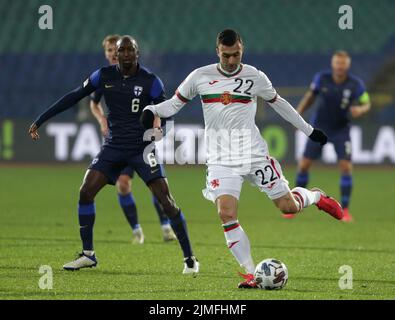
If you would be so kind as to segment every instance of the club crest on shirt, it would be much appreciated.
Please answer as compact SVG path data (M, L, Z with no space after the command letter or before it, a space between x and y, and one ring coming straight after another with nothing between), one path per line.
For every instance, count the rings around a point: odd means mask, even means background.
M143 87L139 86L134 86L134 93L136 97L141 95L141 94L143 91Z
M232 98L231 94L227 91L226 91L222 93L220 97L220 100L222 104L227 105L231 103L232 102Z
M213 179L210 183L212 188L214 189L218 187L219 187L220 184L219 179Z

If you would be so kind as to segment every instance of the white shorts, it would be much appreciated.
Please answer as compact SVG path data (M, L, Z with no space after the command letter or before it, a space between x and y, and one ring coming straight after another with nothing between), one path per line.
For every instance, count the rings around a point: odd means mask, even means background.
M238 199L240 195L241 190L244 179L250 182L253 186L257 186L261 192L265 192L271 200L277 199L285 195L290 191L288 182L282 174L281 166L276 159L267 156L258 161L252 162L249 172L241 174L236 169L229 166L209 165L207 171L206 184L206 188L202 190L203 196L209 200L215 202L218 197L222 195L230 195Z

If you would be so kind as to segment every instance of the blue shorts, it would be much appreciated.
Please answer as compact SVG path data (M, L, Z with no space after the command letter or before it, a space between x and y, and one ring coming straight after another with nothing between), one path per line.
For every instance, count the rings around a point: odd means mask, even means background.
M120 174L125 174L124 172L132 173L135 170L140 177L147 185L154 180L166 177L163 165L157 163L154 153L149 153L150 160L144 161L144 157L143 153L137 153L110 147L107 145L102 147L101 151L99 153L93 160L88 169L91 169L99 171L107 177L109 181L108 183L114 186Z
M350 130L348 126L346 128L335 131L330 131L322 130L327 134L328 138L328 142L333 143L335 151L337 155L337 160L351 160L351 147ZM314 142L310 139L308 139L303 156L310 159L316 159L321 157L322 150L322 146L318 143Z
M121 171L120 175L127 175L131 178L135 177L134 176L134 173L135 171L132 167L128 166L126 167Z

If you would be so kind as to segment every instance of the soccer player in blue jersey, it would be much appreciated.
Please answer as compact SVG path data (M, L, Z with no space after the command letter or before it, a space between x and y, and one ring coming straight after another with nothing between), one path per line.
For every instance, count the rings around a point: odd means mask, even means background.
M183 214L170 193L163 166L157 163L154 152L146 152L149 147L154 150L150 141L143 141L145 130L139 122L143 107L152 103L158 103L165 100L164 88L160 79L138 63L139 51L137 42L130 36L123 36L117 43L117 50L118 64L100 68L91 74L81 86L62 97L37 118L30 127L29 132L33 141L39 138L38 129L43 123L61 112L75 105L78 101L99 89L102 90L108 109L108 119L109 133L101 150L88 168L79 191L78 216L83 250L79 257L63 266L64 270L76 270L97 265L93 244L93 229L95 218L95 207L94 200L97 193L108 184L115 184L123 169L128 166L132 167L144 181L158 200L169 219L182 249L184 257L184 268L183 273L197 273L199 269L199 263L193 254ZM160 118L156 117L154 127L160 128Z
M316 109L311 120L311 124L315 127L319 127L327 134L329 141L333 143L336 152L341 173L340 183L341 197L341 202L343 209L343 221L352 221L352 217L348 210L352 188L352 168L351 155L350 124L351 118L359 118L370 110L370 100L363 81L359 78L349 73L351 62L351 58L347 52L343 51L336 51L332 57L331 65L332 70L324 71L317 73L314 77L309 90L302 99L297 109L300 114L301 114L315 103ZM314 160L321 156L322 146L308 141L302 158L299 163L296 181L296 185L300 187L306 187L309 180L309 170ZM286 215L286 217L292 217L292 215Z
M131 180L134 175L134 169L128 165L121 173L116 183L118 194L118 201L133 231L133 244L144 244L144 235L143 230L138 220L137 209L131 189ZM91 94L90 109L100 125L101 131L104 137L108 136L109 131L107 119L100 101L103 95L103 91L99 89ZM168 218L163 211L163 209L156 198L152 195L152 200L160 221L164 241L176 240L176 237L172 229ZM118 64L116 52L116 42L120 39L120 35L107 35L102 42L105 56L110 65Z

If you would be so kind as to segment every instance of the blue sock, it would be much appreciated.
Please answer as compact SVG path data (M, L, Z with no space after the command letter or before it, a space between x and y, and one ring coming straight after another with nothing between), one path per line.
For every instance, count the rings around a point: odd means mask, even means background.
M78 213L80 229L80 235L82 242L83 246L83 250L93 250L93 228L95 220L95 206L94 202L90 203L79 203L78 208Z
M350 175L344 175L342 176L341 177L340 183L341 195L341 203L343 208L348 208L350 200L352 189L352 176Z
M118 194L118 197L119 203L122 208L126 218L130 225L133 230L134 230L140 227L139 222L138 224L137 210L134 199L131 193L126 194L128 195L124 195Z
M296 180L296 186L299 187L305 188L307 185L309 180L309 176L308 172L298 172Z
M186 222L181 210L180 210L174 218L170 218L170 221L172 228L176 235L182 249L184 256L185 257L189 257L193 255L190 242L189 239Z
M164 212L162 207L158 201L155 196L152 196L152 201L154 205L160 221L161 226L162 225L169 224L170 222L169 218L167 216Z

